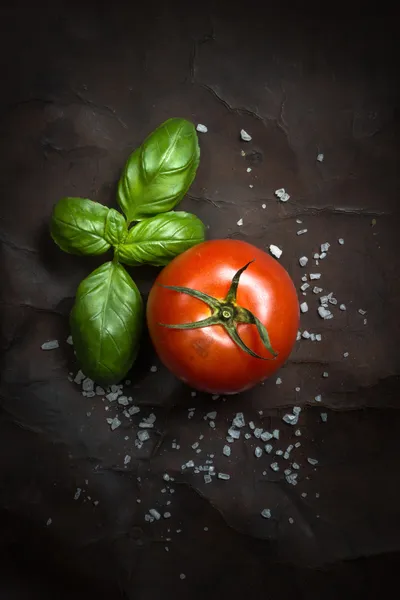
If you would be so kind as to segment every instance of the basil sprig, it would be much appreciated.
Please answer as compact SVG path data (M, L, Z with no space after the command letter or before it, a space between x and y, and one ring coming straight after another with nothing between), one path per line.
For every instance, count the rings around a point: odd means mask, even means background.
M117 200L124 214L88 199L71 197L61 199L54 207L50 228L51 235L56 244L67 253L83 255L100 255L114 248L114 259L94 271L79 285L70 318L71 330L77 358L84 373L99 383L106 385L117 383L126 376L137 356L143 321L143 304L139 291L131 277L121 263L132 266L144 264L164 266L178 254L205 240L205 225L193 214L172 210L184 196L194 179L199 162L200 153L196 131L193 124L183 119L173 118L162 124L129 156L118 185Z

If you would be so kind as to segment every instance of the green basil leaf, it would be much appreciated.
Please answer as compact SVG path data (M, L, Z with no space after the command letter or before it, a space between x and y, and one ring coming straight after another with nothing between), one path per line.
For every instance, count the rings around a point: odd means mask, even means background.
M185 119L173 118L168 120L155 130L129 158L126 164L118 185L118 202L125 214L129 223L147 218L173 209L186 193L194 179L199 162L200 153L196 131L194 125Z
M56 244L64 251L68 253L82 255L98 255L104 253L110 248L110 244L105 238L105 228L107 216L109 209L101 204L88 199L80 198L67 197L60 200L54 207L50 227L51 235Z
M143 322L143 302L137 287L122 265L114 262L107 262L93 272L79 285L70 320L72 335L77 358L84 373L101 384L108 385L119 382L129 371L137 355Z
M199 218L192 214L184 212L168 212L142 221L130 229L124 243L118 247L118 256L119 260L129 265L133 266L145 263L157 266L162 266L167 264L175 257L194 245L204 241L205 237L205 226Z
M118 245L123 243L128 233L127 224L126 220L123 215L114 209L109 209L106 220L105 231L105 238L107 242L114 246L118 246Z

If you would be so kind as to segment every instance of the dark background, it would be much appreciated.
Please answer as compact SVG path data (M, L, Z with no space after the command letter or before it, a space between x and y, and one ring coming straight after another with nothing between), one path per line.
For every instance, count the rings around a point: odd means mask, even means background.
M398 162L399 104L396 19L377 4L373 12L348 4L342 9L326 3L272 7L266 2L222 3L77 3L58 0L47 4L7 3L0 13L2 72L0 127L1 169L0 258L0 598L81 598L94 594L115 598L230 598L257 593L272 599L379 598L396 581L400 548L399 355L399 166ZM115 186L126 157L158 124L175 115L208 125L209 133L199 134L202 156L197 178L181 206L202 218L209 228L209 238L238 237L266 249L271 242L285 249L281 260L299 288L304 271L298 265L299 255L312 255L325 240L333 244L328 258L313 270L322 272L323 291L332 291L348 310L324 322L316 315L317 298L307 292L310 312L302 316L302 328L323 333L322 343L300 342L280 374L284 383L277 388L275 378L249 392L220 404L200 395L193 399L189 390L159 365L146 338L128 392L142 409L157 412L157 432L140 452L134 449L137 421L110 432L102 400L83 398L78 387L67 380L68 371L76 369L71 348L64 343L68 330L68 315L77 285L100 261L63 255L48 237L48 220L54 202L64 195L77 195L114 205ZM268 480L261 473L267 466L253 459L254 441L236 443L229 463L221 454L226 430L237 409L268 427L279 426L288 441L293 432L280 421L285 408L301 404L302 448L298 457L318 456L319 468L303 467L301 485L289 487L279 475ZM191 444L204 433L203 451L215 453L219 469L229 470L232 480L205 486L201 475L180 471L181 464L194 457ZM163 472L175 476L170 521L146 524L143 515L162 501ZM131 273L146 297L156 274L156 269L137 269ZM55 337L62 342L59 351L41 352L40 344ZM211 408L219 410L214 432L201 416ZM282 186L292 195L288 204L279 203L272 192ZM252 133L252 143L239 142L240 128ZM260 510L272 506L274 519L262 520ZM187 421L187 407L198 406L194 419ZM79 502L73 500L77 486L85 489ZM320 392L323 396L323 409L312 400ZM328 412L328 423L321 425L320 410ZM300 226L309 228L306 236L295 236ZM180 451L170 449L173 438L179 439ZM127 453L133 458L126 468L122 461ZM367 310L367 326L357 311ZM324 163L316 162L317 152L324 152Z

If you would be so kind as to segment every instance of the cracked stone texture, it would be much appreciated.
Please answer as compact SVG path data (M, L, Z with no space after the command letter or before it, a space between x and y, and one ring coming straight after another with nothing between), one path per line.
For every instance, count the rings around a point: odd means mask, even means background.
M1 47L4 64L1 117L2 189L0 221L1 262L0 319L0 512L3 591L25 597L87 597L88 590L115 598L225 598L267 590L272 598L376 598L399 566L400 538L398 496L400 486L398 353L400 296L398 251L398 76L394 59L395 19L363 16L351 8L325 18L318 10L271 10L259 3L194 7L189 3L153 4L139 13L119 1L101 8L94 3L79 5L58 0L42 11L16 1L3 10ZM105 419L119 412L98 398L83 398L78 387L66 379L75 368L72 348L63 342L68 334L68 316L78 282L104 260L69 256L56 249L47 232L53 202L65 195L80 195L114 206L115 185L127 156L153 128L171 116L181 116L208 126L208 134L199 134L202 154L198 177L180 207L195 213L208 225L208 238L235 237L267 249L272 242L284 249L281 261L300 288L303 273L322 272L317 284L347 306L345 313L332 306L335 318L325 322L317 316L318 296L306 290L309 312L301 316L301 329L322 334L322 342L299 341L280 378L222 403L199 393L196 397L160 365L147 338L126 390L145 415L154 410L158 418L150 440L139 451L133 446L140 418L124 419L121 428L111 433ZM282 430L276 449L301 441L290 457L301 465L298 486L287 485L282 472L288 462L272 456L253 457L257 439L235 441L229 459L221 454L228 428L237 410L261 427ZM232 479L205 484L202 475L180 467L191 459L202 465L207 454L214 453L216 470L229 473ZM158 270L143 268L130 271L145 298ZM299 437L280 419L292 405L302 406ZM146 524L143 516L151 507L172 513L171 519ZM316 266L312 256L326 240L332 244L327 257ZM43 353L39 346L48 339L60 339L60 349ZM278 202L273 191L284 186L292 198L285 204ZM214 431L203 418L210 409L218 411ZM243 128L252 135L252 143L241 143L238 132ZM297 261L304 254L311 260L304 270ZM268 465L277 459L282 469L275 474ZM202 435L200 455L190 447ZM271 520L260 517L262 508L271 508ZM176 479L172 485L162 481L165 471ZM194 417L188 421L187 407L197 407ZM83 489L80 500L73 500L77 486ZM307 456L319 459L315 468L307 462ZM328 423L321 423L320 412L328 412ZM170 448L175 438L181 449Z

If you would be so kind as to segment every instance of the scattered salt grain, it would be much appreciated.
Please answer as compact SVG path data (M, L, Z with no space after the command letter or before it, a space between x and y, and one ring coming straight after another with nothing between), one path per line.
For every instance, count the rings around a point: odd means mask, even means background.
M205 484L208 484L212 482L212 479L210 475L209 474L205 474L204 476L204 480Z
M82 490L82 489L78 487L76 490L74 497L74 499L76 502L79 498L81 494Z
M299 470L300 469L300 465L298 463L294 462L292 464L292 468L296 470Z
M197 131L203 133L207 133L208 131L208 127L203 124L199 124L201 123L197 124L196 129Z
M256 458L260 458L261 457L263 453L261 448L257 446L254 451L255 456Z
M140 442L145 442L145 441L149 440L150 436L147 430L141 430L137 432L137 437Z
M279 466L277 462L275 462L270 464L270 468L274 471L277 472L279 471Z
M245 421L243 413L237 413L234 419L233 420L232 425L237 428L241 428L245 426Z
M124 465L128 465L131 461L131 457L130 455L126 455L124 459Z
M46 523L47 526L50 526L52 524L52 520L53 519L49 518Z
M238 226L242 226L243 224L243 220L242 218L238 220L237 224Z
M339 244L342 245L344 244L344 240L343 238L339 238L338 241Z
M231 455L231 448L227 445L226 444L223 448L223 454L228 457Z
M240 136L243 141L248 142L252 140L252 138L243 128L240 132Z
M166 511L163 515L164 519L168 519L171 518L171 513L167 511L167 513Z
M297 437L301 436L301 431L300 429L296 429L295 433L295 437L296 435Z
M277 450L276 450L275 454L278 456L283 456L283 450L279 449Z
M290 524L293 524L294 523L294 519L291 517L290 516L288 520Z
M196 450L199 446L199 442L195 442L192 446L191 445L192 449Z
M297 341L301 339L301 333L300 329L297 333L296 340Z
M261 438L262 432L263 432L262 428L255 428L253 433L254 437L258 439Z
M262 208L265 209L266 209L266 204L262 204Z
M279 259L281 256L283 252L278 246L271 244L269 247L270 252L275 258Z
M240 438L240 431L236 430L232 428L231 427L228 431L229 436L236 440Z
M325 413L320 413L320 415L322 422L327 422L328 416L328 414L324 412Z
M226 436L226 440L228 443L232 443L234 442L234 438L233 438L230 436ZM251 437L250 435L249 437Z
M339 309L342 311L346 311L346 305L344 304L340 304Z
M322 260L328 255L326 254L328 253L324 252L322 253L321 253L319 258Z
M154 373L157 372L158 369L157 366L153 365L152 367L151 365L150 372Z
M302 291L306 291L310 286L307 282L303 284L302 284L300 288Z
M328 251L330 247L330 243L326 242L322 244L321 245L321 253L328 252Z
M251 167L249 167L245 170L249 173L252 171Z
M280 431L278 429L274 429L276 430L273 430L272 434L273 434L274 439L279 440L280 436Z
M244 434L245 439L251 439L251 434L247 432Z
M328 309L323 306L319 306L321 307L318 307L318 313L321 318L325 320L328 320L332 318L333 316L333 314Z
M288 484L295 486L298 482L297 483L298 474L296 473L292 473L287 475L286 474L285 478Z
M276 190L275 190L274 194L280 199L286 194L286 192L284 188L280 188Z
M343 357L346 358L349 356L349 352L345 352L344 354L343 352Z
M324 159L324 154L322 153L318 153L317 156L317 161L322 163Z
M296 425L298 421L298 415L292 414L285 414L282 419L284 422L290 425Z
M367 311L366 311L362 309L358 309L358 313L363 316L367 314Z
M307 460L310 465L314 466L318 464L318 460L313 458L309 458L308 456Z
M302 230L298 230L297 233L298 236L302 235L308 232L308 229L300 229Z
M215 429L215 422L211 420L210 422L209 420L209 426L210 428Z
M308 258L305 256L303 256L299 258L299 263L301 267L305 267L306 266L308 262Z
M168 481L170 480L170 476L166 473L164 474L163 475L163 479L164 481Z
M105 391L102 387L98 386L96 386L95 390L95 394L100 396L104 396L105 395Z
M118 396L118 392L111 392L106 395L106 399L110 402L113 402L117 400Z
M72 335L69 335L66 340L66 343L70 345L73 345L73 340Z
M128 409L128 413L131 417L132 416L140 412L140 408L136 406L132 406Z
M119 427L120 427L121 423L121 421L117 418L119 417L116 417L111 421L110 426L112 431L113 431Z
M188 468L194 468L195 464L193 460L189 460L186 464L185 466Z
M161 514L155 509L151 509L150 508L149 513L154 519L159 520L160 520L161 516Z
M325 373L324 371L322 375L324 378L328 378L329 377L329 373L325 371Z
M127 397L128 396L120 396L118 399L118 403L123 406L127 406L129 405L129 401Z
M186 578L186 575L183 573L180 574L180 579L183 580Z
M266 431L264 431L260 436L262 441L265 442L266 442L272 439L273 437L273 436L270 432Z
M304 339L308 339L312 336L311 335L306 329L302 334L302 338Z
M270 454L272 452L273 448L274 447L270 444L266 444L264 447L265 452L268 454Z
M316 402L321 402L322 400L322 396L320 395L316 395L318 396L314 396L316 397L314 398Z
M304 313L308 312L308 306L307 302L304 302L300 304L300 309L302 313Z
M230 475L223 473L219 472L221 473L218 473L218 478L222 480L228 480L230 479Z
M321 273L310 273L310 280L319 280L321 277Z
M260 514L261 514L262 517L266 519L270 519L271 517L271 513L270 509L266 509L266 508L262 510Z
M58 340L52 340L47 342L46 342L41 345L41 349L44 350L53 350L59 348L59 344Z
M253 184L249 184L249 188L253 188L254 187Z
M276 385L280 385L282 384L282 380L279 376L276 380Z
M307 493L303 492L302 494L301 492L301 496L304 498L308 497L307 496Z
M315 340L319 342L322 340L322 335L320 334L315 334Z

